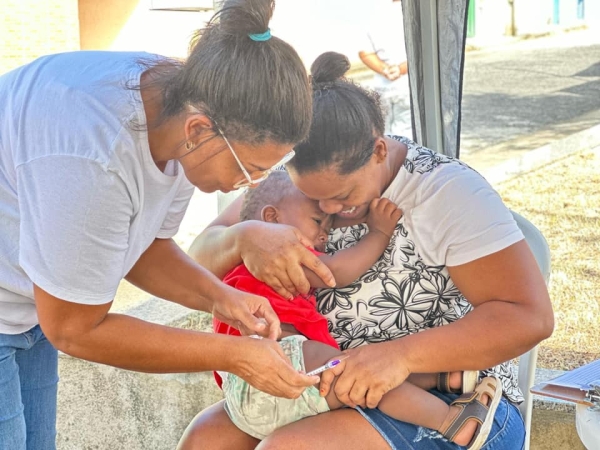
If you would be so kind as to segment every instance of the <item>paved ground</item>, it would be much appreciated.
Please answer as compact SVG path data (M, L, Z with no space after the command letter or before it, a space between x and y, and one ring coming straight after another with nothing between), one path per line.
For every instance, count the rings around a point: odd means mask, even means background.
M461 140L461 157L469 162L497 162L591 127L600 123L600 31L582 30L547 37L496 45L477 51L471 51L466 54L463 100Z

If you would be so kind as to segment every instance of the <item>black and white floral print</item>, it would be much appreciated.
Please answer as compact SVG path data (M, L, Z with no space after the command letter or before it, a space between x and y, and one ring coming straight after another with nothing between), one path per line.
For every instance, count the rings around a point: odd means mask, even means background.
M430 328L445 325L455 321L471 311L472 307L453 283L445 266L426 265L423 260L401 217L397 225L389 246L376 264L351 285L337 289L323 289L317 292L317 301L320 312L328 319L329 330L342 349L354 348L361 345L392 340ZM438 154L405 138L395 137L410 148L403 168L412 174L423 174L431 171L441 164L463 164L453 158ZM326 251L330 253L354 246L368 231L364 223L354 226L333 230ZM502 380L505 395L513 402L521 402L523 398L511 363L507 362L488 370L485 374L494 374Z

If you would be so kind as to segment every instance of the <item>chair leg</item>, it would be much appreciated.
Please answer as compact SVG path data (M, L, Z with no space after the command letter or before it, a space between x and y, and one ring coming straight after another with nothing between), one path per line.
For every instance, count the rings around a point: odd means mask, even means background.
M525 400L522 405L519 406L524 419L526 434L524 450L530 450L531 427L533 406L533 394L530 393L530 389L533 385L535 380L535 374L537 363L538 348L537 346L519 358L519 385L523 393Z

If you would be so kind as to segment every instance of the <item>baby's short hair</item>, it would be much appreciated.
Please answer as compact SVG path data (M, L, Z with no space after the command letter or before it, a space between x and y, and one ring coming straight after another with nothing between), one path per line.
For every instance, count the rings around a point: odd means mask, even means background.
M257 185L257 187L247 190L240 214L240 221L253 220L261 220L261 212L264 207L268 205L276 206L285 198L293 194L297 189L291 180L286 170L276 170L270 174L268 178Z

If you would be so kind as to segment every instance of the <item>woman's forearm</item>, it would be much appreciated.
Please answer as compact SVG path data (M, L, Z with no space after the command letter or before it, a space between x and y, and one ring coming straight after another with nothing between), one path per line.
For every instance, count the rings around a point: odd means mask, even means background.
M60 300L34 285L34 293L41 326L49 340L57 349L76 357L125 369L153 373L192 372L215 370L230 372L242 377L258 389L273 395L295 398L307 387L315 383L315 379L299 373L292 368L276 341L269 339L261 340L174 328L145 322L136 318L118 314L107 314L111 303L99 305L85 305Z
M222 295L219 291L222 287L220 280L209 271L195 262L171 239L156 239L142 255L125 278L130 282L141 289L155 296L172 301L193 309L207 311L211 310L213 299Z
M347 351L349 357L335 368L322 374L320 388L325 394L331 388L335 375L339 376L334 387L336 395L343 403L350 405L360 404L374 409L386 392L402 383L412 373L434 373L454 371L487 369L524 353L551 333L552 323L544 313L540 316L535 308L514 302L493 300L480 305L464 317L448 325L433 327L414 334L393 340L351 349Z
M549 336L553 332L554 318L551 303L544 279L526 242L522 240L500 251L465 264L447 268L456 287L475 308L468 314L449 325L435 328L399 340L410 371L429 372L487 368L521 355Z
M474 370L485 369L515 358L528 351L552 333L553 319L541 313L531 306L501 301L489 301L475 309L464 317L449 325L432 328L385 344L395 347L392 351L402 355L402 359L412 373L432 373L445 371Z
M125 369L151 373L196 372L211 370L233 371L234 351L240 343L227 336L168 327L150 323L128 316L109 313L99 325L74 339L58 339L55 343L62 351L76 357L91 361Z
M240 214L244 200L245 195L243 194L237 197L213 222L195 238L188 251L188 253L195 261L221 279L233 268L242 263L241 253L238 247L238 234L246 228L246 222L240 223Z
M376 52L370 52L360 51L359 56L362 62L370 69L375 72L379 74L383 74L384 70L385 70L386 66L385 62L380 59Z

